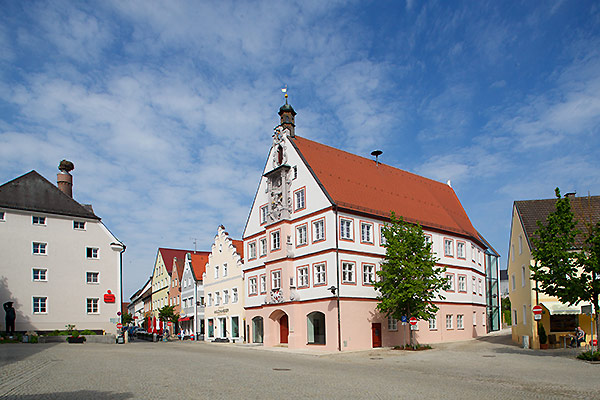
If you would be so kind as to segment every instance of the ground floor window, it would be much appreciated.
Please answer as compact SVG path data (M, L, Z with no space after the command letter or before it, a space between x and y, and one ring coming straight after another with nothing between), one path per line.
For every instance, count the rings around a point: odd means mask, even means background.
M464 324L463 319L464 321L464 316L460 314L458 314L457 317L457 329L464 329Z
M47 297L33 297L33 313L35 314L39 314L46 313L47 311Z
M221 318L219 318L220 326L220 337L224 338L227 337L227 318L223 317Z
M236 317L231 317L231 323L232 337L235 338L239 337L239 317L235 316Z
M253 341L253 343L263 343L263 318L257 316L252 319Z
M208 337L214 337L214 321L211 317L211 319L208 319Z
M99 312L98 303L99 305L99 299L97 298L87 298L87 313L90 314L95 314Z
M325 344L325 315L320 312L314 312L307 315L307 340L308 344Z
M578 325L578 315L550 315L550 332L562 332L575 331Z
M447 314L446 317L446 329L453 329L453 315L449 314Z
M391 331L397 331L398 327L398 320L392 317L388 317L388 330Z
M437 326L436 317L434 317L429 320L429 330L437 330Z

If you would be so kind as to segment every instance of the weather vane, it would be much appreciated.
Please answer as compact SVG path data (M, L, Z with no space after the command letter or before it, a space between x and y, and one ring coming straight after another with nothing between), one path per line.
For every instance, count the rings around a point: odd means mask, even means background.
M288 98L287 89L287 85L286 85L280 90L284 93L285 101L286 99L286 104L288 103L287 98Z

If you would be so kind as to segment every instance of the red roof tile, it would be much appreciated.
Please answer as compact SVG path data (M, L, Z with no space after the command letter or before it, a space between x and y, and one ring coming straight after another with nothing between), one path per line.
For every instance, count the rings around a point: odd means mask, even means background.
M243 260L244 256L244 248L243 241L241 240L232 240L232 242L237 252Z
M172 273L173 261L174 256L179 260L185 260L185 254L191 252L190 250L169 249L165 248L159 248L158 250L161 255L163 261L165 265L166 270L170 275Z
M448 185L396 168L362 157L297 136L292 141L332 201L341 208L388 218L393 210L398 216L403 216L406 221L419 224L425 227L434 228L468 236L480 242L479 236L470 221L453 189Z
M191 266L196 280L202 280L203 275L205 271L206 264L208 263L208 257L210 254L210 252L198 252L194 253L191 253Z

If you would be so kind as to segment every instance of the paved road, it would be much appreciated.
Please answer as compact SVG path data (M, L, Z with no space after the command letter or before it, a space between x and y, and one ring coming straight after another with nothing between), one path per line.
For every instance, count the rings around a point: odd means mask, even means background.
M0 398L19 399L212 399L387 399L410 398L455 399L483 398L488 399L600 399L600 365L594 365L575 360L571 351L558 350L540 351L524 350L509 344L508 337L496 336L473 341L440 345L430 351L412 352L385 350L335 354L304 354L284 349L269 349L220 344L185 342L158 343L140 342L123 345L15 344L0 345Z

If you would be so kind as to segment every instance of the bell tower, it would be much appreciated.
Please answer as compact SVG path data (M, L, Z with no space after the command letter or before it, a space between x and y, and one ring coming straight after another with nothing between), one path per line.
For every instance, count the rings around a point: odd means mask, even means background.
M285 97L286 103L282 106L281 106L278 113L280 117L280 124L284 129L288 129L290 133L290 137L295 137L295 117L296 113L292 106L288 104L288 96L285 92Z

